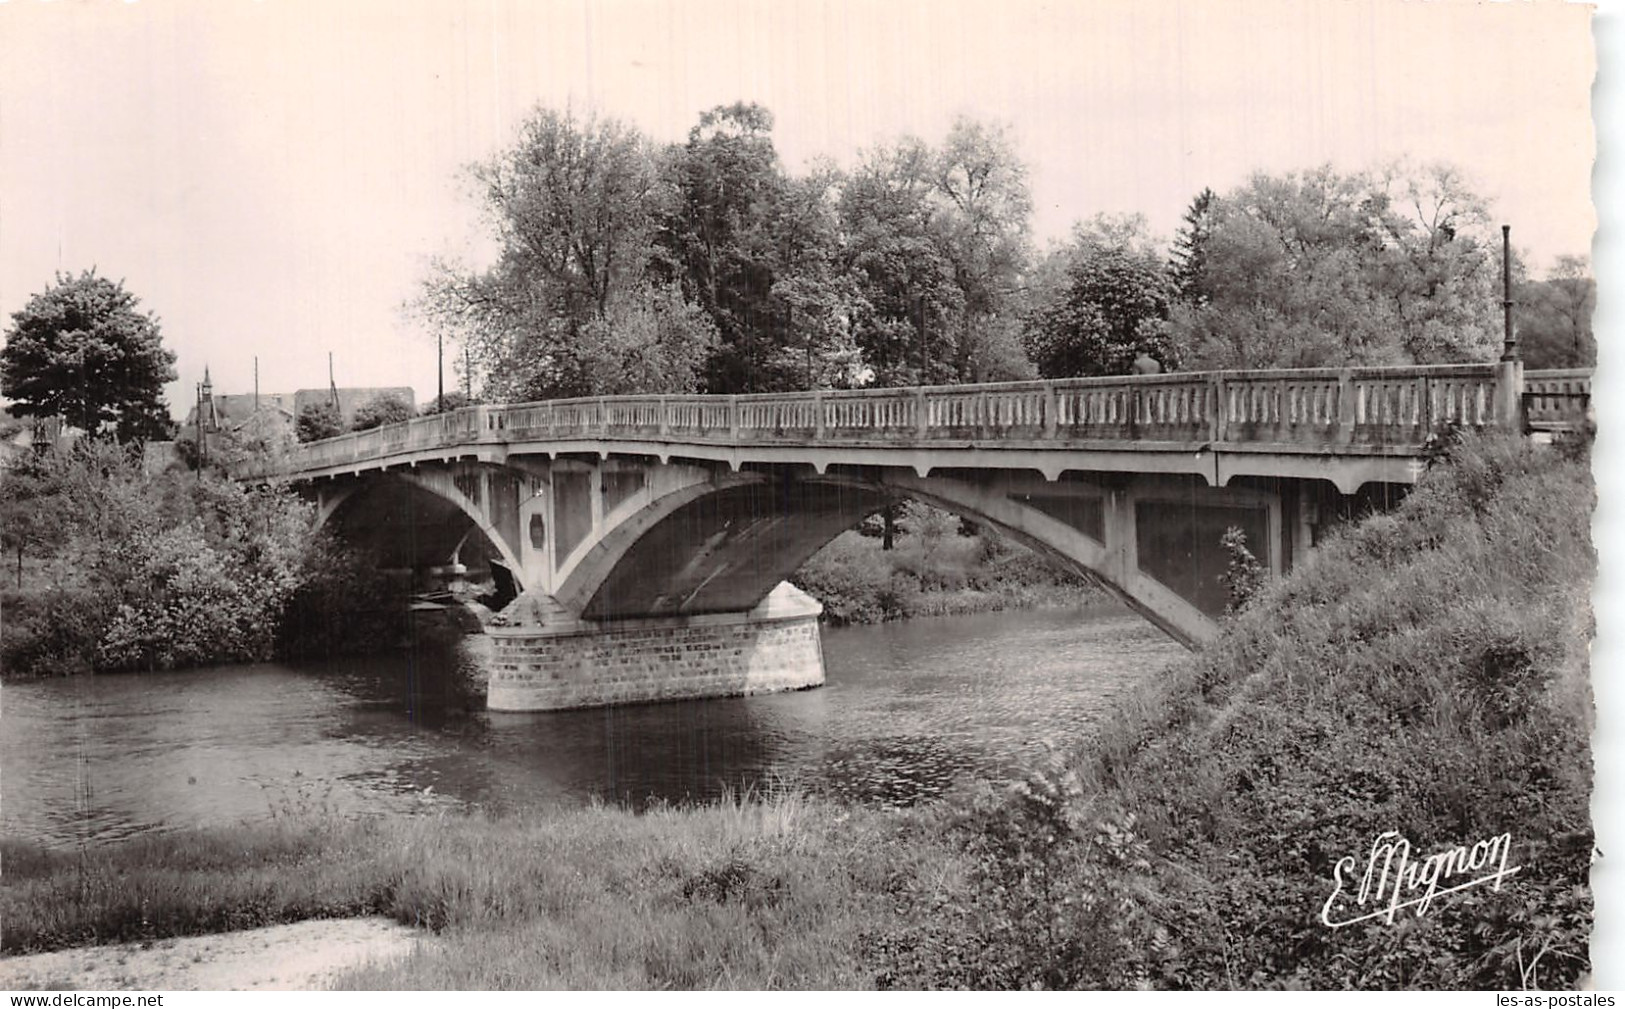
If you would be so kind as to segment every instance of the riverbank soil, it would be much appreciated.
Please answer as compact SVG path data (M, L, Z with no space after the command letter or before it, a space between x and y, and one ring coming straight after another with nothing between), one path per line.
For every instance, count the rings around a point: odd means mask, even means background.
M392 962L411 954L426 937L424 933L380 917L315 920L230 933L71 949L46 953L0 958L0 990L310 990L328 987L343 971Z

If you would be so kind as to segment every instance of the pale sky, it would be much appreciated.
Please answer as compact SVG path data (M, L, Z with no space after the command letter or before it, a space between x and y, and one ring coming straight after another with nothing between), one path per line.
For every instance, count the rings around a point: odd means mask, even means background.
M681 140L703 109L743 98L773 110L779 149L792 172L819 155L849 166L860 148L907 133L938 143L956 113L1008 124L1029 167L1040 242L1099 212L1141 212L1164 237L1203 185L1224 192L1256 169L1280 171L1328 162L1351 171L1388 158L1447 159L1463 168L1539 271L1560 254L1588 254L1595 221L1589 195L1593 141L1588 99L1594 64L1588 8L1561 2L1462 3L1367 0L1053 2L793 0L580 0L552 3L511 0L90 2L0 0L0 311L7 319L60 270L96 269L125 282L162 321L165 342L180 354L170 408L184 415L206 362L219 392L251 391L256 353L264 392L325 385L331 349L340 385L412 385L423 403L435 390L435 343L402 313L432 255L466 251L479 220L458 173L511 141L518 121L537 104L620 117L660 140Z

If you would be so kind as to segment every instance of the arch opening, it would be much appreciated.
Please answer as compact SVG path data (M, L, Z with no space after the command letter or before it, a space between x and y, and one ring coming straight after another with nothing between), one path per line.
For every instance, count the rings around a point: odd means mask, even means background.
M408 580L414 593L444 588L449 580L464 580L476 586L488 582L503 603L519 591L520 567L487 523L481 522L471 503L453 498L401 475L389 474L372 478L336 503L324 521L345 542L370 557L379 570L396 573Z
M684 500L662 510L657 502L645 524L617 541L607 536L597 556L577 567L556 593L560 602L590 621L747 611L833 539L899 498L914 498L993 529L1032 550L1060 569L1091 578L1181 642L1191 644L1212 634L1211 615L1140 571L1134 561L1133 501L1105 484L1078 483L1079 502L1071 514L1049 498L1035 503L1011 487L1054 496L1055 483L999 480L973 483L888 470L880 473L766 474L741 485L692 489Z

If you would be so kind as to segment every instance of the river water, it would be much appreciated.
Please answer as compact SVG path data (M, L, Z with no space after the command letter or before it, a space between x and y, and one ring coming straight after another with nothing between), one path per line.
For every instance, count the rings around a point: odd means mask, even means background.
M967 776L1002 777L1037 755L1047 739L1074 739L1107 714L1110 699L1174 662L1184 651L1149 624L1118 609L1080 608L921 619L879 626L825 630L826 686L794 693L553 713L489 713L451 651L390 654L324 664L232 666L153 674L72 678L8 685L0 696L0 826L8 838L59 847L106 843L146 833L267 818L285 809L404 811L481 807L501 811L583 803L595 798L634 805L713 798L728 791L785 786L883 804L906 804L937 796Z

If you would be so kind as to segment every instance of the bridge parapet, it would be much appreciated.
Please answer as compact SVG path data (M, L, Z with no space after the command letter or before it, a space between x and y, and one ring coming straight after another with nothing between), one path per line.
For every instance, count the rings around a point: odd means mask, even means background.
M1470 364L1407 367L1188 373L919 388L821 391L723 396L616 396L472 407L298 446L280 463L279 472L294 473L358 463L409 452L485 444L579 440L659 441L711 445L875 445L893 447L999 442L1060 448L1130 445L1149 448L1361 454L1362 450L1418 452L1438 424L1452 421L1469 427L1516 426L1521 364ZM1588 373L1532 373L1539 389L1576 384ZM1538 408L1557 416L1564 409L1537 398Z
M1590 417L1591 369L1560 369L1527 372L1523 393L1526 424L1531 430L1546 431L1569 429L1585 422Z
M393 566L432 571L449 563L506 570L521 599L505 612L491 683L492 707L552 707L805 686L821 680L815 608L788 614L759 609L778 584L832 538L899 497L921 499L1014 537L1059 565L1091 575L1181 642L1205 641L1225 603L1223 534L1238 527L1267 570L1280 574L1306 559L1325 526L1417 478L1428 439L1445 422L1476 428L1571 423L1590 386L1585 372L1531 373L1511 364L1174 374L950 387L723 396L623 396L473 407L302 446L276 471L295 477L344 533L376 548Z

